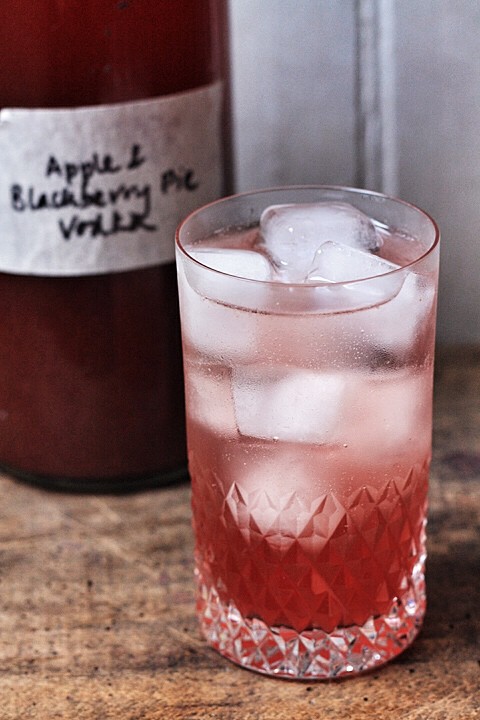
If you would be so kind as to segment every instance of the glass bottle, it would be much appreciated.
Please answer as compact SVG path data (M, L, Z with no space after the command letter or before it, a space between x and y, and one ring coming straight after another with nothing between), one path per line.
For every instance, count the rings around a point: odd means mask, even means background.
M4 7L0 29L0 150L4 159L0 191L0 309L0 465L15 476L50 487L83 491L124 491L171 482L185 475L185 437L173 233L176 223L192 209L224 193L229 166L227 8L223 0L18 0Z

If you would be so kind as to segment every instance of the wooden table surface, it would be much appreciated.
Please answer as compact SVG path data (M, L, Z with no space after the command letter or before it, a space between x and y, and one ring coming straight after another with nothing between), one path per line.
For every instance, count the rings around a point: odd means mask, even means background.
M392 663L365 676L330 682L294 682L265 678L230 664L205 645L198 631L193 609L192 556L188 484L127 496L73 496L39 490L0 475L0 719L107 718L133 720L213 718L224 720L299 720L308 719L471 720L480 717L480 348L446 350L438 355L435 413L434 458L431 476L428 577L429 606L424 629L412 647Z

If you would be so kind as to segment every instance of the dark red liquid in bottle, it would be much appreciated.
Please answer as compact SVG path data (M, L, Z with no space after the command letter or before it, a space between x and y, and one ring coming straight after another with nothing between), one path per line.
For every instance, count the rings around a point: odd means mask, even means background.
M16 475L52 487L99 491L119 491L159 484L180 477L185 471L184 413L175 267L172 262L144 269L69 277L53 277L0 273L0 464ZM70 108L140 100L193 89L226 78L226 2L206 0L17 0L4 6L0 28L0 107L43 108Z

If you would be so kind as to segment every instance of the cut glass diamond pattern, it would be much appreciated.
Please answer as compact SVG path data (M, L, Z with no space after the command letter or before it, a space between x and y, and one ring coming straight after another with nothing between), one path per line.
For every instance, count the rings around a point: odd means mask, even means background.
M385 662L407 647L419 631L425 609L425 514L428 466L426 462L407 471L403 479L399 476L376 486L366 484L351 494L330 493L313 498L293 493L275 495L263 489L248 490L233 483L225 488L218 478L208 477L208 470L192 467L194 480L193 507L197 538L196 557L198 592L198 611L203 631L209 643L234 662L260 672L284 677L325 678L358 673Z
M261 673L282 677L305 679L324 679L356 674L380 665L393 658L409 646L419 631L425 610L425 590L423 574L419 573L413 580L412 587L403 598L395 599L389 613L377 618L370 617L362 626L342 628L328 634L320 629L300 632L284 627L269 627L257 618L243 618L232 603L225 607L214 588L207 589L199 577L199 596L198 609L202 629L208 642L224 656L236 663ZM233 624L230 619L232 615L237 619Z

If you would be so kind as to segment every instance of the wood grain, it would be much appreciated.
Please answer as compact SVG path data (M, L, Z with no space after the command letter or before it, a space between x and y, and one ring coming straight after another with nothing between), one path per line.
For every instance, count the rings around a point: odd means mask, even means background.
M326 683L299 683L269 679L235 667L206 646L199 633L193 611L192 554L188 484L129 496L78 496L49 493L0 476L0 719L60 718L148 720L207 719L232 720L282 720L394 718L398 720L473 720L480 715L480 349L470 348L440 353L437 368L434 451L431 485L428 576L429 606L424 629L412 648L384 669L361 677Z

